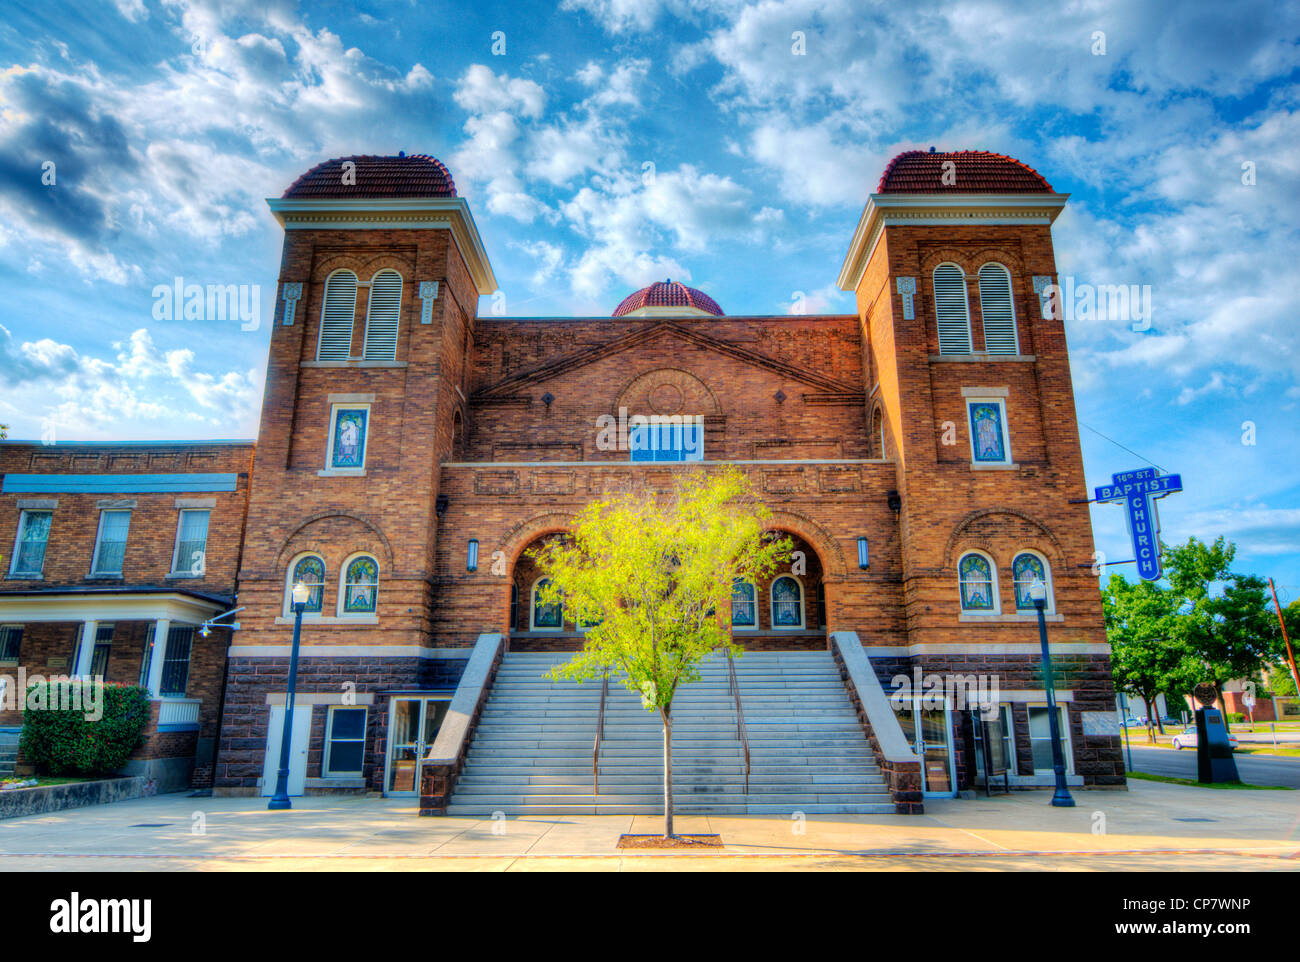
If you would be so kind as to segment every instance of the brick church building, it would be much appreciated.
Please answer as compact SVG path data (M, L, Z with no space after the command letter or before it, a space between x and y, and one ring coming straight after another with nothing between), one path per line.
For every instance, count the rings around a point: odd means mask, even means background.
M837 284L857 297L853 315L730 315L706 293L669 279L630 294L605 317L537 318L479 315L479 298L497 290L486 247L447 167L428 156L338 158L311 168L269 205L285 233L260 430L253 447L6 445L0 536L16 546L0 595L9 664L57 665L42 646L63 645L83 672L93 656L71 650L128 597L170 588L173 599L131 614L156 647L175 627L238 605L238 631L215 630L188 689L154 696L193 699L193 784L224 794L270 794L279 753L293 624L290 587L308 587L291 735L290 794L348 790L422 796L423 811L617 811L646 799L590 786L598 691L562 689L540 673L583 637L561 608L538 603L530 549L563 532L581 507L611 493L666 491L680 472L734 465L746 473L798 555L763 584L737 584L731 608L752 756L744 771L749 812L824 802L824 811L919 811L924 799L972 785L992 738L1012 788L1051 785L1051 740L1030 583L1044 582L1068 781L1075 786L1123 786L1123 770L1089 520L1066 342L1046 288L1057 278L1050 227L1068 199L1025 163L989 152L906 152L889 162L850 239ZM155 492L157 559L146 569L134 520L116 580L87 579L86 565L136 490ZM212 538L233 543L202 584L170 576L185 511L210 510ZM994 679L990 727L950 697L924 703L898 690L927 676ZM705 674L694 759L736 758L732 720L707 728L735 696L709 708ZM796 799L788 769L826 751L826 779L846 789ZM107 659L108 675L152 677L129 623ZM595 760L612 786L641 766L634 747ZM224 463L222 481L179 477L207 450ZM34 532L49 541L45 574L19 558ZM76 560L60 567L60 528L87 533ZM585 777L575 767L531 768L547 750L584 758ZM29 612L67 608L58 642ZM601 418L628 425L623 445L599 444ZM603 738L616 747L621 708L613 693ZM638 419L681 416L685 427L657 432ZM724 777L700 798L742 790ZM175 449L180 460L165 474L151 464ZM540 796L529 784L564 784Z

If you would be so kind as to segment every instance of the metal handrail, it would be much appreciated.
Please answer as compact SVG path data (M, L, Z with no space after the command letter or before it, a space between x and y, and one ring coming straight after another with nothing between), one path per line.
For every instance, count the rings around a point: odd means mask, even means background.
M598 713L596 732L593 749L593 769L594 795L599 796L599 774L598 765L601 746L603 742L605 710L608 691L608 673L603 674Z
M751 767L750 749L744 717L739 684L734 665L734 660L730 649L726 649L726 654L728 666L730 691L733 696L736 711L737 723L737 737L741 743L745 764L745 794L749 794L749 782Z

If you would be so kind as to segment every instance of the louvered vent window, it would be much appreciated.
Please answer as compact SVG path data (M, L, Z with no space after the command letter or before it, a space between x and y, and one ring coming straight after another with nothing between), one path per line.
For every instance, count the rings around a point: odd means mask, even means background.
M960 267L951 263L943 263L936 268L933 275L935 303L940 353L944 355L967 354L972 353L969 313L964 273Z
M402 293L402 278L396 271L386 270L376 274L372 281L368 305L363 354L366 360L394 360L396 356L397 337Z
M1015 314L1012 300L1009 270L1001 264L989 263L980 267L978 278L981 310L985 339L986 351L991 354L1015 355L1019 353Z
M357 288L357 276L350 271L338 271L329 276L326 282L317 360L346 360L350 358Z

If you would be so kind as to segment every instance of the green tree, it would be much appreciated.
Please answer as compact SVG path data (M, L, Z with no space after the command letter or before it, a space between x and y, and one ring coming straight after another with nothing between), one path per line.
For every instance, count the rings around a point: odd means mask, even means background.
M1177 603L1171 591L1158 583L1143 581L1132 583L1115 573L1101 591L1108 639L1110 643L1112 671L1117 688L1137 695L1145 702L1149 741L1154 741L1153 724L1165 733L1156 706L1156 695L1188 692L1195 685L1196 663L1190 652L1178 640L1174 627L1177 617Z
M1192 653L1199 665L1202 681L1211 682L1221 697L1223 684L1234 679L1257 677L1262 667L1277 663L1282 654L1282 641L1275 617L1270 611L1266 582L1257 576L1240 574L1230 570L1237 547L1220 535L1212 545L1191 537L1185 545L1163 547L1166 576L1179 610L1174 623L1174 637Z
M699 472L681 478L673 491L661 499L626 497L591 504L576 517L569 537L551 541L533 555L549 583L538 591L542 603L560 603L579 626L588 626L584 648L572 660L552 670L552 677L587 680L615 671L627 688L640 695L646 709L659 711L663 729L665 838L673 836L672 758L672 702L679 687L699 678L699 662L720 648L741 652L730 640L731 591L737 578L759 581L771 573L781 559L790 556L791 541L764 533L768 510L756 501L746 477L735 469L709 475Z

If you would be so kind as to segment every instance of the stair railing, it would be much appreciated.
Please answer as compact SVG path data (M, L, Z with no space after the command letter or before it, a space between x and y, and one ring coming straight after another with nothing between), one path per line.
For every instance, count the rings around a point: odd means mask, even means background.
M599 758L604 732L604 724L606 703L608 694L608 672L603 674L599 704L596 731L593 749L593 771L594 795L599 796Z
M745 794L749 795L749 783L751 767L750 749L743 711L740 689L731 651L728 647L726 651L729 679L729 686L735 705L737 724L737 737L741 744L745 765Z

